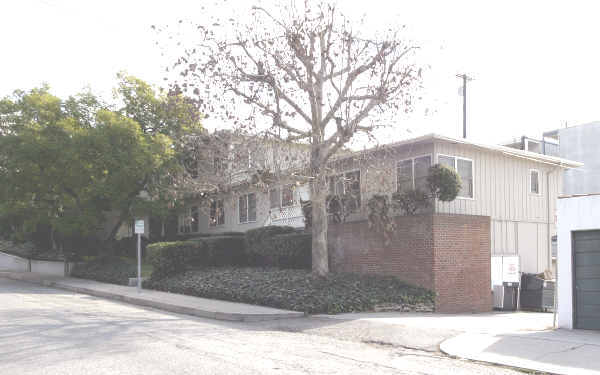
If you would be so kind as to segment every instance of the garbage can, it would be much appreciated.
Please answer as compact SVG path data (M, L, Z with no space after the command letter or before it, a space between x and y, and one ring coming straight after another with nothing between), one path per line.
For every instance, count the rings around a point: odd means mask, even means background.
M494 308L498 310L507 311L514 311L517 309L518 295L519 283L513 282L503 282L503 285L494 285Z
M527 310L544 311L552 310L554 307L554 294L555 282L550 280L545 280L537 275L533 274L523 274L522 277L520 300L520 307Z

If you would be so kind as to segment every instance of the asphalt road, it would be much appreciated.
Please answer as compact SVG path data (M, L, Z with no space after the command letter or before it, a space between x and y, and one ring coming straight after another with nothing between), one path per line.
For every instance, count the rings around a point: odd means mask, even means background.
M25 283L0 278L0 374L90 374L128 375L133 374L246 374L504 374L522 374L512 370L448 358L437 353L359 342L336 331L333 320L328 328L323 331L323 319L319 320L317 334L294 332L290 324L251 324L220 322L158 311ZM309 332L311 324L304 321L299 324Z

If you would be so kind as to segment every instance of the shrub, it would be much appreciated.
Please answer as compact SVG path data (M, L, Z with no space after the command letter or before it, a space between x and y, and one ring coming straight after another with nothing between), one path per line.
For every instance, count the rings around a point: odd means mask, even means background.
M130 237L125 237L118 240L113 241L112 246L115 255L120 256L131 258L137 258L137 236ZM148 239L143 236L141 238L141 249L142 257L146 257L146 249L149 242Z
M206 249L208 256L205 260L199 259L197 264L193 263L192 265L212 266L242 265L246 265L245 246L245 240L243 236L236 235L234 236L230 236L212 237L202 240L206 245Z
M261 266L298 269L310 269L312 264L312 256L311 252L312 246L312 238L311 234L301 233L290 233L273 236L264 240L261 247L257 248L254 254L257 265Z
M246 233L244 232L228 231L220 234L222 236L245 236Z
M260 265L260 254L264 241L276 235L296 232L294 228L289 226L267 226L249 230L245 234L245 247L248 260L250 264Z
M351 274L329 274L324 277L313 276L308 270L289 270L254 268L208 268L200 270L190 271L157 281L151 280L144 285L148 288L203 297L255 304L310 313L335 313L373 310L376 305L385 304L394 304L402 307L432 309L434 294L428 290L407 284L395 277L387 276Z
M153 267L152 279L157 280L172 275L183 272L188 268L197 267L215 266L236 265L245 265L246 261L244 250L244 237L240 236L223 236L219 237L209 237L185 241L155 243L148 246L149 259Z
M454 171L445 166L437 164L429 168L429 173L427 179L427 183L432 195L445 202L454 200L460 192L461 186L460 176Z
M181 241L175 242L165 242L155 243L148 246L147 250L149 261L153 267L151 278L156 280L185 271L186 267L186 260L193 251L191 248L200 244L204 245L203 242Z
M408 215L414 215L417 211L428 208L431 204L430 197L424 192L417 189L400 192L397 192L392 195L392 199L394 208L399 209Z
M137 268L135 264L125 262L121 259L117 257L102 257L91 261L83 263L78 263L71 272L71 276L99 281L123 285L128 285L128 278L137 276Z

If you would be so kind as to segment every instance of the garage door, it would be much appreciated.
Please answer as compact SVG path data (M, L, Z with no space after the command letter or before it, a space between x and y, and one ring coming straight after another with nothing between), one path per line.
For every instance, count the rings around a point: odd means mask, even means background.
M575 297L575 327L582 329L600 329L600 231L585 231L581 232L574 232L574 261L575 273L574 277L575 289L574 293Z

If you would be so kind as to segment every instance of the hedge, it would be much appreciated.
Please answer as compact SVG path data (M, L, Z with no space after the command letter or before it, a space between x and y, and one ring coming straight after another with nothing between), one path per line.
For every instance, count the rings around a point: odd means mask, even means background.
M76 277L110 283L124 285L128 285L129 277L137 277L137 266L132 263L128 263L117 257L102 257L91 261L83 263L77 263L71 273L71 277Z
M261 246L257 246L252 254L253 265L271 267L298 269L310 269L312 264L312 235L304 233L289 233L277 235L267 238L262 241Z
M131 237L125 237L118 240L113 241L112 245L113 249L115 255L127 257L137 259L137 239L136 235ZM146 257L146 249L148 245L149 241L146 237L142 236L140 240L141 249L142 257Z
M395 305L402 309L433 310L434 294L428 290L410 285L395 277L389 276L331 273L324 277L313 276L308 270L221 267L189 271L159 280L150 280L143 285L147 288L208 298L247 303L310 313L334 313L364 311L371 311L378 305Z
M215 266L236 265L238 266L246 264L246 259L244 251L244 237L237 235L233 236L209 237L185 241L155 243L148 246L149 259L153 267L152 279L157 280L172 275L183 272L187 269L197 267Z
M254 265L261 266L264 259L263 250L266 241L271 239L277 235L293 233L297 230L290 226L267 226L249 230L245 233L245 251L250 265Z

